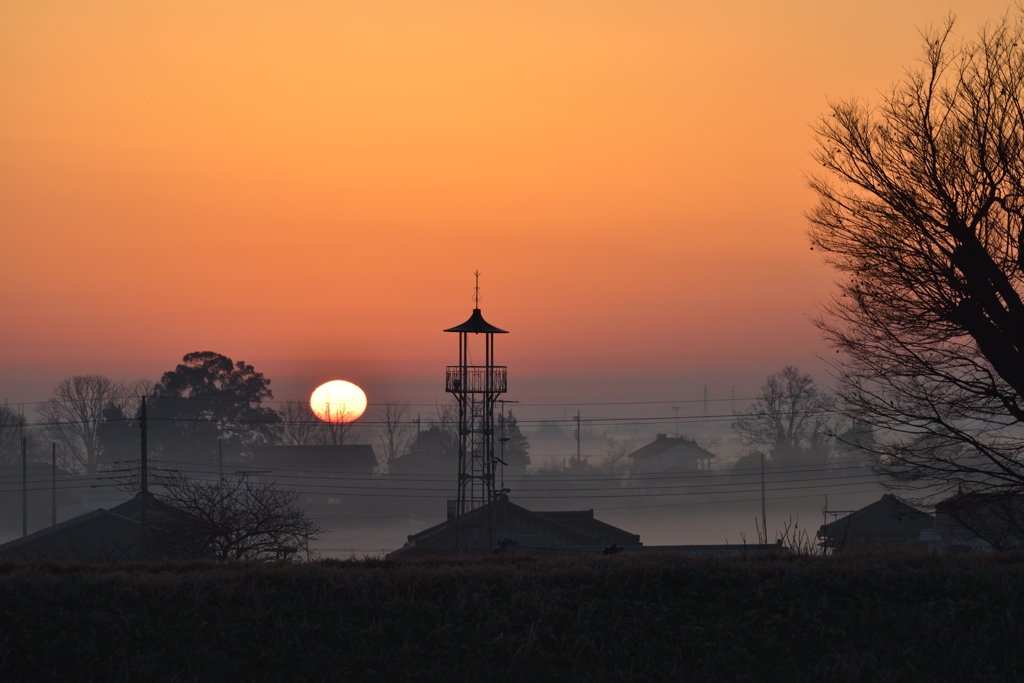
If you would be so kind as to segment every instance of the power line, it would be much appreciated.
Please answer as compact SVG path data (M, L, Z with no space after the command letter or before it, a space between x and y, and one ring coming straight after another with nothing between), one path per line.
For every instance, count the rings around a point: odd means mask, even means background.
M265 425L286 426L299 425L329 428L338 424L317 420L318 421L268 419L182 417L178 416L166 417L148 416L148 422L202 423L220 425ZM671 415L648 415L646 416L628 416L580 418L580 422L587 424L672 424L677 418ZM518 423L524 425L570 425L577 422L577 417L570 418L517 419ZM737 416L723 413L704 416L681 416L677 419L692 422L735 421ZM81 424L78 420L25 422L25 427L42 427ZM813 409L800 412L807 415L843 417L839 411L828 409ZM359 420L345 423L351 425L382 426L388 423L381 421ZM107 419L103 422L135 422L137 418L126 417ZM402 420L398 424L406 426L417 425L417 420Z

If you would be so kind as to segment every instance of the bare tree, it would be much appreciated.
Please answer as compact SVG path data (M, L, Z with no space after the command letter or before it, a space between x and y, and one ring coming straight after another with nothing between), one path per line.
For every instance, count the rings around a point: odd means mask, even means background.
M308 402L288 400L283 402L279 412L281 417L280 430L281 441L286 445L313 445L319 443L319 432L322 422L313 412Z
M382 403L381 422L376 430L384 458L383 469L389 473L394 460L406 453L415 436L411 426L406 419L408 409L407 405L386 398Z
M638 440L636 436L617 438L605 435L605 455L595 466L600 473L613 475L622 474L628 471L629 467L628 455L635 450Z
M351 440L354 422L348 418L349 414L344 405L339 409L335 409L332 413L332 409L329 405L326 410L325 420L321 421L317 433L317 442L326 445L342 445Z
M152 525L153 543L177 556L210 557L224 561L283 559L296 555L310 558L310 542L318 539L323 531L318 523L305 517L305 513L294 504L299 494L270 485L256 483L244 476L233 480L204 481L192 479L174 471L159 482L166 488L166 493L158 497L160 511Z
M151 384L143 379L132 383L118 382L100 375L85 375L66 378L56 385L50 398L39 406L37 410L45 433L52 441L62 444L61 452L70 460L64 465L69 469L95 472L99 464L100 443L98 429L105 420L104 413L110 406L115 406L126 414L134 414L140 398Z
M810 215L812 243L844 277L818 324L840 354L836 362L837 387L845 414L888 435L873 446L879 469L894 487L940 494L961 485L965 491L1015 492L1024 490L1024 240L1022 221L1024 194L1024 13L1018 11L982 28L973 40L954 40L952 17L940 29L924 31L923 64L911 70L872 108L857 100L837 102L815 127L818 149L815 157L825 171L809 181L820 201Z
M819 391L810 375L800 372L795 366L787 366L778 373L769 376L754 404L733 423L734 430L746 446L765 448L775 464L797 464L810 461L827 459L827 449L823 448L822 437L828 426L828 414L832 407L830 398Z
M1007 550L1024 547L1024 497L1018 494L973 492L959 494L942 501L936 508L936 522L947 526L949 519L996 550ZM970 538L960 538L962 543Z
M450 459L456 463L459 451L459 444L457 415L452 404L436 405L434 417L426 419L426 428L417 433L410 447L413 450L420 450L434 453L443 459Z

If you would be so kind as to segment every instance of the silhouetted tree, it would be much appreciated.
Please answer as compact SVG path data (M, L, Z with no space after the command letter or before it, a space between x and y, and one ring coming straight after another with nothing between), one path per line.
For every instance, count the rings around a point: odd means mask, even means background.
M342 445L353 440L352 428L355 424L353 420L348 419L348 412L343 408L332 411L331 407L327 405L325 419L321 421L315 433L318 443L326 445Z
M141 436L137 411L129 417L122 406L111 403L107 405L102 414L102 419L97 428L97 438L99 446L98 460L100 464L107 465L139 460L140 455L140 440Z
M257 444L271 443L276 439L280 418L276 411L262 405L262 401L273 398L269 380L242 361L234 362L228 357L212 352L195 352L187 354L175 369L164 374L153 390L149 407L151 448L168 459L195 464L209 462L216 456L218 437L235 450Z
M827 461L828 447L824 437L828 426L828 413L832 407L831 399L819 391L810 375L800 372L795 366L787 366L778 373L769 376L754 404L732 424L744 445L764 449L775 464L788 465Z
M0 407L0 467L13 464L19 463L21 458L21 415L6 403Z
M131 412L148 389L150 382L143 380L132 383L118 382L100 375L86 375L67 378L57 384L48 400L41 404L37 410L45 437L61 445L60 452L68 459L63 465L71 470L97 471L99 463L100 448L99 435L100 427L105 420L104 413L110 406L115 406L122 413Z
M505 475L518 476L525 475L528 467L531 463L529 455L530 444L527 438L522 432L511 409L503 415L499 412L496 437L501 438L502 433L507 440L502 450L500 444L496 442L496 454L503 458L505 463Z
M152 525L152 541L156 547L173 551L172 556L212 557L218 560L254 560L283 559L296 555L310 556L309 544L320 537L322 529L317 522L307 519L303 510L295 505L298 494L267 484L256 483L244 476L234 479L207 481L192 479L181 473L174 472L158 481L167 491L156 498L161 505Z
M322 422L312 410L308 401L299 401L289 400L283 402L278 412L281 419L280 423L279 440L286 445L314 445L320 443L320 427Z
M639 440L637 436L618 438L605 436L606 452L605 457L596 464L596 469L604 474L623 474L629 471L630 467L629 454L635 451Z
M443 459L450 459L457 464L459 448L456 417L450 406L439 406L436 410L435 417L428 420L426 429L420 431L413 440L410 451L419 451L432 453Z
M389 472L393 461L406 453L415 436L411 426L407 421L407 405L390 399L385 399L382 404L380 423L377 427L377 434L384 460L381 464L383 470Z
M826 171L810 181L820 201L810 214L812 243L845 278L818 325L837 349L837 387L845 414L885 435L874 446L878 467L894 486L909 488L1024 491L1024 235L1021 216L1024 209L1024 15L1019 11L983 28L973 40L957 41L952 36L952 18L941 29L924 32L923 65L910 71L872 108L857 100L836 102L816 126L817 160Z

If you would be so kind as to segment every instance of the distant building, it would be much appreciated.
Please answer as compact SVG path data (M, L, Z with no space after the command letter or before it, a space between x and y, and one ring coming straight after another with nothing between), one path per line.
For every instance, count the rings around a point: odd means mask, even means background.
M446 486L450 488L450 475L458 469L457 454L454 458L435 449L423 449L412 451L393 460L389 469L389 475L414 476L420 475L436 477L440 475L448 477L444 482Z
M921 532L934 526L934 518L929 514L900 501L893 494L885 494L878 501L821 526L816 534L821 546L836 552L880 549L926 550L928 546L920 541Z
M261 471L268 470L282 477L305 475L314 475L337 478L347 475L372 477L378 463L372 446L365 444L346 444L344 445L291 445L257 446L251 449L253 470Z
M717 457L693 441L684 437L669 437L665 434L657 434L654 441L629 454L634 475L651 475L688 473L709 469L711 460Z
M870 468L874 461L874 454L877 448L875 436L873 428L868 425L855 421L851 427L836 436L833 443L835 461L842 466L841 473L851 476L857 476L862 470Z
M143 542L141 493L110 510L98 509L0 545L0 562L22 562L38 560L101 563L145 560L147 548ZM165 506L149 493L148 517L153 523L165 513ZM150 558L193 559L189 556L180 555L161 549L150 548Z
M477 508L462 516L461 523L471 554L480 554L513 549L519 552L550 553L583 552L599 553L612 548L619 549L641 546L640 537L594 518L593 510L546 512L534 512L513 503L501 494L493 504ZM391 553L388 557L411 557L449 555L456 555L456 526L454 514L442 523L410 536L403 547ZM489 537L489 526L493 522L495 531L493 543Z
M708 497L701 487L711 475L710 464L715 455L701 447L692 440L682 437L671 437L659 433L654 441L628 454L632 465L628 486L635 493L629 497L629 505L638 507L657 506L686 505L706 502Z
M371 511L377 502L373 496L379 485L373 476L378 462L371 445L364 444L344 444L346 445L260 446L252 448L251 471L263 482L273 483L279 487L292 490L299 494L297 502L309 514L329 519L335 519Z
M929 549L937 552L988 551L1024 548L1024 496L1011 494L987 493L959 493L936 504L935 526L922 532L920 539Z

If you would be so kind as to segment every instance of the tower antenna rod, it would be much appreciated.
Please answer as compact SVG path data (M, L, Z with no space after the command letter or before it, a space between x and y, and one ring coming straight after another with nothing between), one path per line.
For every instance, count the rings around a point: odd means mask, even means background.
M27 515L28 511L27 492L27 457L26 438L24 435L24 415L22 406L19 423L21 438L22 472L22 503L23 537L28 536L28 522Z

